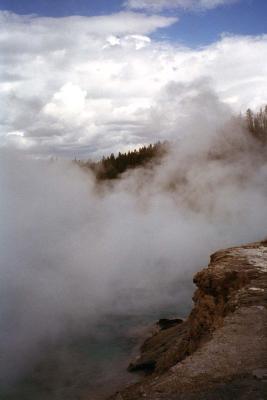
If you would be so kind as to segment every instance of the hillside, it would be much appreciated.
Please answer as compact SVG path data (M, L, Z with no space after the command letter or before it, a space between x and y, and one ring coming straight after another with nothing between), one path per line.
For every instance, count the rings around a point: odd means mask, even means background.
M197 289L193 297L194 306L188 318L184 321L174 321L174 326L161 326L156 333L146 340L142 347L140 356L130 364L130 370L145 370L148 376L139 383L129 387L113 396L111 400L135 400L143 398L154 400L215 400L224 399L261 400L267 397L267 241L219 251L212 255L209 266L195 275L194 279Z

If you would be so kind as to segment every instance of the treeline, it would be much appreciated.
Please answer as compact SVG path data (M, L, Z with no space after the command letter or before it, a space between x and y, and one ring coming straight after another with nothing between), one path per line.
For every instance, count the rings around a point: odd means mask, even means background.
M253 137L259 141L263 144L267 144L267 105L263 108L261 108L259 112L254 112L250 109L247 110L246 115L246 121L249 132L253 135Z
M87 168L91 170L99 181L116 179L123 173L128 170L144 166L149 163L154 163L159 162L162 157L166 154L170 145L166 140L165 142L159 142L142 147L137 150L129 151L126 153L119 152L117 156L112 153L109 157L104 157L99 161L95 162L89 161L80 161L74 160L83 168ZM258 112L254 112L249 108L243 117L248 130L256 141L264 146L267 145L267 105L263 108L261 108Z
M142 167L150 162L157 162L167 153L169 144L166 140L165 142L158 142L152 145L144 146L137 150L129 151L126 153L121 153L120 151L116 157L113 153L107 157L103 157L100 161L96 162L89 161L76 161L80 166L84 168L88 168L93 171L97 179L98 180L117 179L119 175L123 173L129 169L133 169L138 167Z

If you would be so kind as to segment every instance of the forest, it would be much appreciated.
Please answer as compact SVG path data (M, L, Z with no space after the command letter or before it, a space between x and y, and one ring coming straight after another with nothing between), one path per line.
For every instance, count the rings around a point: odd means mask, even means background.
M117 156L112 153L110 156L104 157L99 161L93 162L89 160L85 161L76 161L80 166L84 168L88 168L93 171L95 175L97 180L101 181L104 180L110 180L118 178L120 174L124 173L125 171L146 165L150 162L159 162L162 157L167 153L169 145L168 141L160 142L160 141L152 145L144 146L138 149L124 153L119 152Z
M124 153L119 152L117 156L112 153L108 157L103 156L101 160L94 162L90 160L83 161L81 160L75 160L76 163L83 168L92 170L98 182L101 181L117 179L122 174L128 170L149 165L153 165L161 161L161 160L168 151L171 144L167 141L162 142L158 141L157 143L146 146ZM256 112L255 112L250 109L247 110L245 116L242 116L246 129L258 143L263 146L267 146L267 105Z

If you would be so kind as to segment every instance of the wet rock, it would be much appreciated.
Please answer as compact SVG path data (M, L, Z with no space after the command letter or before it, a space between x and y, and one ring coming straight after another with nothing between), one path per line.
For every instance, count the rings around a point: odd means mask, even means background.
M130 372L134 372L141 371L148 372L154 371L156 365L156 361L152 359L147 359L141 358L140 360L136 359L135 362L130 363L127 369Z
M159 320L157 324L158 324L159 328L162 330L168 329L172 327L180 324L183 323L183 319L175 318L170 319L164 318L163 318Z

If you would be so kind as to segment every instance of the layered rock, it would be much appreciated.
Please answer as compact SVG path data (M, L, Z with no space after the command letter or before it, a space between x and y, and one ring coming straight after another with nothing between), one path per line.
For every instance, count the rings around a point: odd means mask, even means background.
M131 400L144 398L153 400L162 399L168 400L223 399L251 399L255 400L267 398L267 383L266 379L267 365L267 241L219 251L212 255L209 266L195 275L194 279L197 289L193 297L194 305L192 312L184 322L165 324L164 328L160 327L154 335L146 340L141 348L141 355L129 365L131 370L145 370L150 374L140 382L116 394L112 399Z

